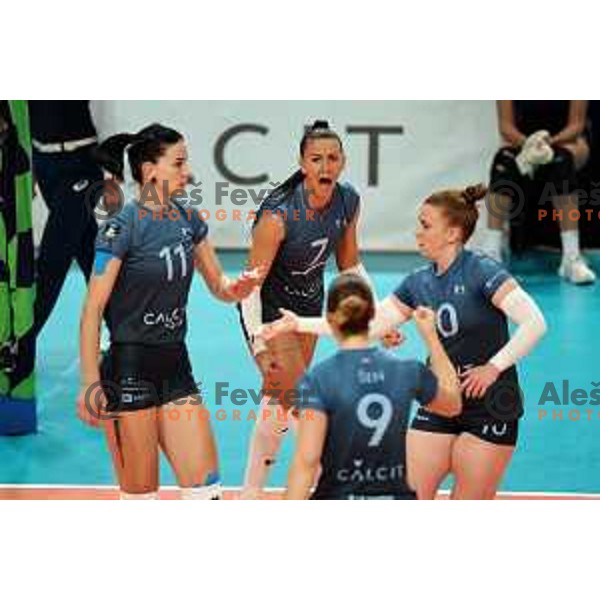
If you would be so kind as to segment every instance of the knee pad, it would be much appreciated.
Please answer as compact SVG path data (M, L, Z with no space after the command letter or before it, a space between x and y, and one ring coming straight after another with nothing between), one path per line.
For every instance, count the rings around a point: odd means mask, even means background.
M490 192L494 194L496 190L506 195L511 195L511 191L514 185L522 181L523 178L518 169L515 160L519 150L511 147L501 148L495 155L490 172Z
M551 162L546 165L540 166L536 173L536 178L548 185L553 186L553 190L548 191L553 195L567 195L573 192L577 187L577 178L573 154L564 148L559 147L554 149L554 156Z

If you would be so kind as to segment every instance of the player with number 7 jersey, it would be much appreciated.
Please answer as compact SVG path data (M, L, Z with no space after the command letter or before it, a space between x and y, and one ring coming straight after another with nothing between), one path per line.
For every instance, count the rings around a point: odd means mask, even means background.
M345 158L340 137L323 121L317 121L304 135L300 144L300 169L274 190L265 200L257 213L250 252L250 267L264 266L266 274L260 287L239 306L242 328L261 374L264 393L250 447L242 498L251 499L259 497L284 436L294 419L286 411L291 408L290 396L294 393L297 382L311 362L316 342L316 335L292 333L266 343L255 336L261 326L279 318L281 309L292 310L303 316L321 315L324 298L324 271L327 260L334 253L339 270L358 273L367 277L358 256L357 227L359 211L359 196L352 186L338 181L344 166Z

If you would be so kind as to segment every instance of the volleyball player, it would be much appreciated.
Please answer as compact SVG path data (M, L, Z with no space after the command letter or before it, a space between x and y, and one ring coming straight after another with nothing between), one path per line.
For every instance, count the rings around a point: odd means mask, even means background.
M110 170L123 179L123 154L126 149L133 178L137 182L139 197L125 205L120 213L105 224L98 234L93 274L81 320L81 390L78 400L78 412L81 419L91 425L103 425L123 499L156 498L159 484L159 447L163 450L175 473L183 499L219 499L221 492L216 449L206 410L202 407L185 343L189 290L195 265L212 293L225 302L237 302L249 294L257 282L259 274L245 273L233 282L225 276L207 236L208 228L195 211L187 211L173 196L187 184L190 174L185 140L179 132L155 123L134 135L120 134L105 141L104 150L109 150L116 162ZM110 317L107 321L111 337L110 350L98 366L99 328L105 308Z
M346 162L341 140L325 121L316 121L304 135L300 143L299 170L271 193L257 212L249 258L250 268L261 264L267 271L259 291L255 290L239 307L244 332L261 373L263 395L260 414L252 434L242 496L247 499L258 498L290 423L288 418L278 418L284 412L274 407L290 408L289 396L310 363L315 349L316 335L291 332L265 343L255 336L261 325L278 319L280 308L290 309L304 316L322 315L324 295L323 273L327 259L334 253L339 272L358 274L368 279L365 269L360 262L357 241L357 226L359 215L359 196L351 185L338 182Z
M373 296L366 282L356 275L342 275L335 280L329 289L327 301L327 319L340 348L335 355L312 368L305 376L299 386L299 423L295 454L289 473L286 499L303 499L308 497L319 468L321 473L312 499L417 499L406 477L406 435L411 405L414 399L431 413L449 417L459 413L461 402L458 377L441 344L435 326L435 314L429 309L420 307L413 312L416 324L430 352L431 370L416 360L400 360L389 352L370 345L369 324L375 313Z

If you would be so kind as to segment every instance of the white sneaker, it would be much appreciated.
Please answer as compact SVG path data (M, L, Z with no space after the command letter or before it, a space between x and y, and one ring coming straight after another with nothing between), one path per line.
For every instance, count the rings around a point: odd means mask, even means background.
M577 285L581 285L594 283L596 280L596 276L594 272L586 263L581 254L574 257L563 257L558 273L562 277L568 281Z

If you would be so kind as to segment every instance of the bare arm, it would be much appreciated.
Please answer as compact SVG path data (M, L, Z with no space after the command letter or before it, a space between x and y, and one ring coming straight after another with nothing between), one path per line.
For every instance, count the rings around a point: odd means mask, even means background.
M359 216L359 209L357 208L356 212L351 222L346 228L342 237L338 243L336 250L336 263L339 271L342 272L358 265L360 261L357 236L357 227Z
M285 227L280 217L264 215L253 230L253 238L248 260L250 268L263 268L256 289L241 303L241 309L244 322L250 336L250 343L253 355L257 356L266 350L265 340L257 337L259 331L262 325L262 311L260 287L270 269L285 235Z
M568 121L564 129L550 139L551 145L560 145L572 143L583 133L586 124L588 101L576 100L572 100L570 103Z
M88 291L80 322L80 358L81 386L87 387L99 381L100 377L98 364L99 350L100 328L105 308L110 296L122 265L122 261L117 258L110 258L102 274L94 273L90 280Z
M430 308L419 307L412 313L416 326L429 351L431 368L438 380L438 391L435 397L427 406L427 410L445 416L455 416L461 412L461 397L458 377L439 339L436 327L435 314Z
M320 464L327 428L328 419L324 412L313 410L310 419L303 418L301 413L294 457L288 475L287 489L284 498L288 500L299 500L308 498Z
M300 317L291 311L282 309L282 318L262 328L261 334L267 341L281 334L292 332L308 333L319 336L323 335L332 336L332 331L325 317ZM378 340L389 330L410 320L412 313L412 309L397 299L395 295L390 295L382 301L377 303L375 307L375 318L370 322L369 335L372 340Z
M455 370L448 357L437 335L427 342L430 355L431 369L438 379L439 384L438 391L435 397L427 406L427 410L440 415L450 417L458 415L461 411L462 401L461 397L458 377Z
M94 273L91 277L80 323L80 369L81 383L77 401L77 410L79 418L90 426L98 426L100 422L100 415L103 411L105 399L101 390L97 387L100 382L100 375L98 362L99 352L100 327L105 308L111 294L122 264L121 258L112 257L102 268L101 273Z
M512 146L520 147L524 143L526 136L517 129L514 114L514 106L512 100L497 100L497 109L499 132L504 142Z

